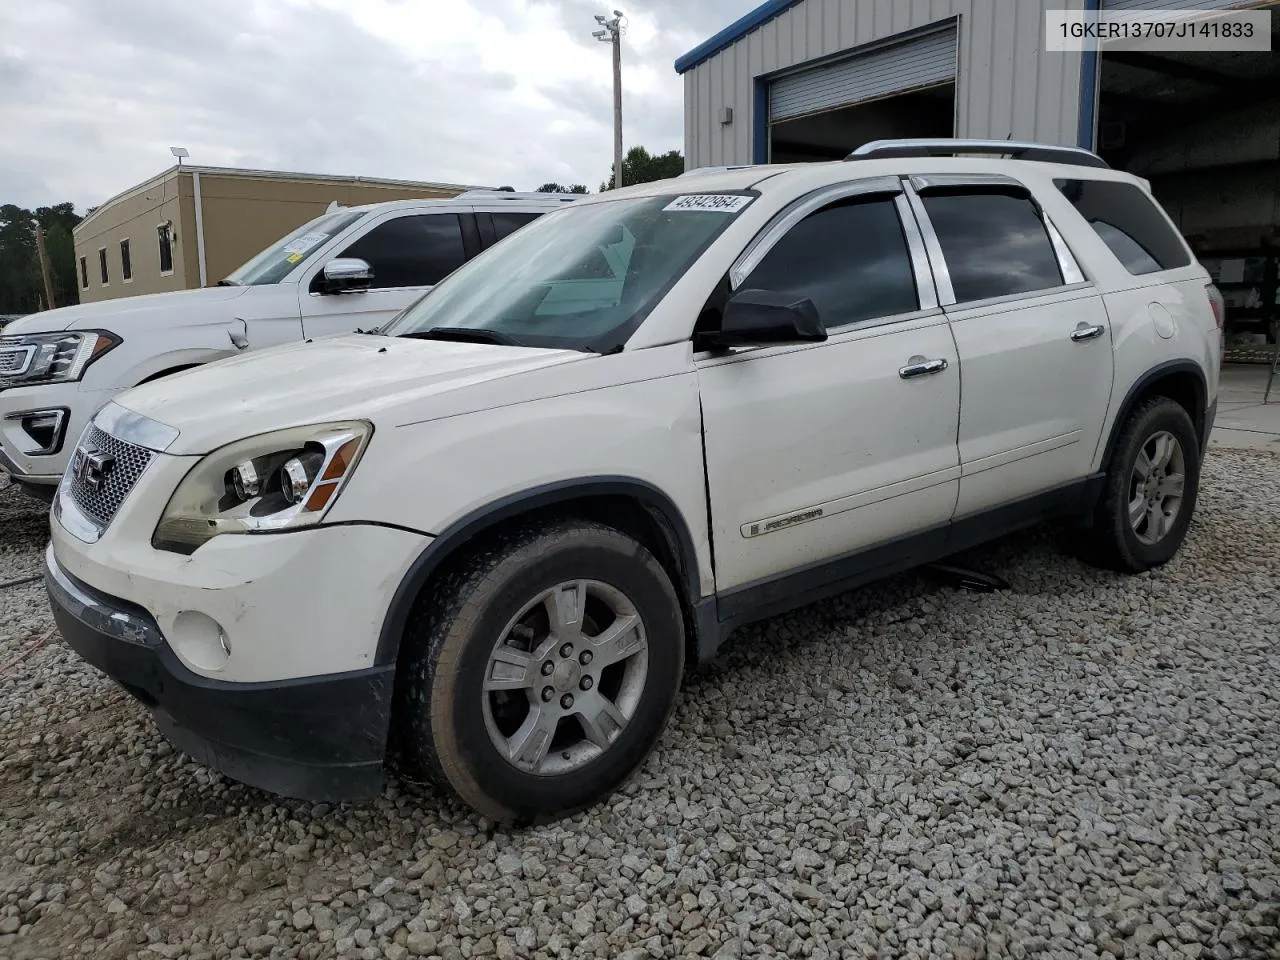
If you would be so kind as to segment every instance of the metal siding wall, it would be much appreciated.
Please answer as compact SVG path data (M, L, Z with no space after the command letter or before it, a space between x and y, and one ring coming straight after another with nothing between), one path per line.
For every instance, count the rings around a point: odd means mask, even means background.
M686 91L695 102L693 123L686 122L686 152L689 167L752 162L754 78L959 15L956 136L1020 138L1075 145L1079 114L1081 54L1044 52L1044 17L1046 9L1083 9L1083 0L805 0L685 74ZM717 120L722 106L734 107L734 122L725 128ZM1194 0L1201 5L1220 5L1225 0Z
M945 30L899 45L895 45L778 80L773 85L770 100L770 119L780 120L826 110L882 96L896 91L947 81L955 76L955 31Z
M1222 9L1240 7L1259 6L1257 2L1251 3L1246 0L1102 0L1103 11L1114 12L1118 11L1131 12L1136 11Z

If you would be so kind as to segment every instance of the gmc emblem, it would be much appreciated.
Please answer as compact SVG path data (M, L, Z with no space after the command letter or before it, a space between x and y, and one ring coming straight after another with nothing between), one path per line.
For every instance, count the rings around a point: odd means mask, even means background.
M106 478L114 467L116 457L95 449L77 450L71 469L74 478L90 490L95 492L100 490Z

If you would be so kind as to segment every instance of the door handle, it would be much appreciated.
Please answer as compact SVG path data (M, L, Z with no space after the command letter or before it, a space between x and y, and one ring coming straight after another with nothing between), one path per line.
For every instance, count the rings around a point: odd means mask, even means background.
M946 369L949 365L947 359L941 358L928 360L913 358L911 362L899 369L900 378L908 379L940 372Z
M1105 332L1105 328L1101 325L1085 325L1081 324L1070 335L1072 341L1077 342L1082 342L1098 338Z

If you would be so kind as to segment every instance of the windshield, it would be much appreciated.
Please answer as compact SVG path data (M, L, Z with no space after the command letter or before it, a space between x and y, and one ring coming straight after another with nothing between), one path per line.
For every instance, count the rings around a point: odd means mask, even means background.
M365 215L365 211L346 211L327 214L305 224L261 252L228 276L225 282L235 285L265 285L278 283L301 263L310 258L323 244Z
M726 193L701 195L667 195L585 204L556 211L519 230L458 270L384 328L386 335L430 337L433 330L455 338L471 330L489 342L606 352L621 347L667 291L743 208L751 203L753 195Z

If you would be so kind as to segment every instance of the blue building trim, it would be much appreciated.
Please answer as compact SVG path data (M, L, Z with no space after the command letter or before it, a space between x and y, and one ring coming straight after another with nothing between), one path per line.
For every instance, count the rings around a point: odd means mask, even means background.
M1095 41L1082 53L1080 94L1077 145L1082 148L1092 150L1094 146L1096 123L1097 86L1099 71L1099 54L1097 42ZM1087 17L1086 21L1096 19L1096 15L1100 8L1101 0L1085 0L1085 14L1093 13L1095 17Z
M753 163L764 164L769 162L768 80L762 77L756 77L754 83L754 96L752 122L753 137L752 142Z
M791 7L797 4L802 0L768 0L675 61L674 66L677 73L684 74Z

